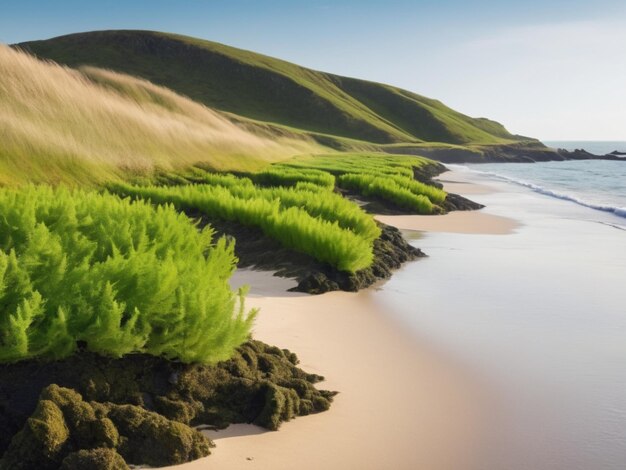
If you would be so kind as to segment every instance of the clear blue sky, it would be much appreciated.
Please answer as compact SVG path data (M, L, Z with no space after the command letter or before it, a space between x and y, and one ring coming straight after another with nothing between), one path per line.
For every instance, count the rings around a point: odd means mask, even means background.
M522 2L509 0L369 1L216 1L206 0L70 1L0 0L0 42L11 43L97 29L148 29L182 33L268 54L321 70L394 84L440 100L466 114L489 117L501 121L512 131L545 139L600 140L626 140L626 3L622 0L526 0Z

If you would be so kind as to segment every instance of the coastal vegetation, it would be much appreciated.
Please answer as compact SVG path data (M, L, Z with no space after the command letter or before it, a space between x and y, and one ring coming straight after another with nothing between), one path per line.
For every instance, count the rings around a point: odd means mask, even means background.
M307 168L293 168L286 166L272 166L250 176L257 184L269 186L297 186L301 183L308 183L332 190L335 186L335 178L331 173L317 169ZM301 184L299 187L305 187Z
M233 174L215 173L197 168L182 173L165 175L161 184L136 185L125 183L110 184L108 188L119 195L148 200L156 204L173 204L177 209L193 214L200 214L208 220L222 220L260 229L263 235L279 242L282 246L307 255L340 271L354 273L370 267L374 260L374 242L381 236L381 229L371 216L352 200L344 197L335 187L363 196L380 200L408 213L429 214L443 211L441 206L447 195L442 189L415 180L415 172L433 165L431 161L417 157L370 153L303 156L272 165L260 172Z
M213 240L211 228L198 229L190 220L170 206L154 207L142 201L131 202L112 195L30 186L23 189L0 189L0 302L2 309L0 320L0 362L12 362L32 358L60 359L69 356L79 348L116 358L129 353L141 352L183 361L213 363L228 358L248 337L254 314L237 307L237 295L231 291L228 280L235 268L234 245L223 238Z
M336 176L336 184L341 188L354 191L364 196L378 198L390 202L399 207L418 214L430 214L437 211L436 207L444 202L446 198L446 192L434 186L415 180L415 172L432 164L432 161L420 157L365 153L357 154L323 155L297 158L286 162L273 165L272 168L308 171L314 170L327 172Z
M261 188L254 186L249 179L230 176L210 175L206 177L215 184L199 184L168 186L135 186L119 183L111 188L119 194L146 199L158 204L172 204L180 210L195 210L206 216L261 228L264 234L279 241L282 245L304 253L345 271L354 272L368 267L373 261L372 248L374 240L381 234L373 218L353 203L330 191L317 192L302 188Z
M0 46L0 278L0 468L88 468L177 464L208 455L213 444L194 427L223 428L231 423L251 422L272 430L291 418L329 409L334 393L315 388L322 377L299 370L295 353L255 341L250 336L256 312L244 309L245 289L233 292L229 281L238 263L270 269L297 279L301 292L355 291L391 275L402 263L424 255L396 229L376 222L362 202L379 201L405 213L433 214L446 210L447 193L424 182L442 167L424 158L379 153L380 144L417 143L435 137L454 142L508 142L517 140L497 124L464 116L436 102L392 87L323 74L274 59L202 41L158 33L117 32L82 36L79 52L73 42L29 43L24 49L79 68L74 69L37 59L14 48ZM165 55L155 62L153 51ZM92 39L106 43L103 50Z
M391 202L398 206L412 210L419 214L432 214L434 206L427 196L419 194L417 195L402 186L392 179L387 177L378 177L374 175L360 174L351 174L340 175L339 180L339 185L345 189L354 190L365 196L374 197L378 197Z

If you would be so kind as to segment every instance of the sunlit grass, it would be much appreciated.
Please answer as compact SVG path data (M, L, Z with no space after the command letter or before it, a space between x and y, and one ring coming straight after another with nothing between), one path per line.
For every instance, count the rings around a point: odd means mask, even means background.
M325 172L335 176L337 185L342 188L354 191L365 196L383 199L401 208L421 214L430 214L436 211L436 206L443 203L446 197L446 192L440 189L416 180L414 176L414 171L433 163L427 159L419 157L369 153L351 154L305 156L296 158L283 163L274 164L270 169L278 175L282 170L288 175L301 171L305 174L310 171Z
M120 194L146 199L159 204L170 203L180 209L194 209L212 218L236 222L245 225L259 227L267 236L280 242L283 246L305 253L342 271L354 272L370 266L373 260L373 241L380 236L380 230L374 220L354 203L331 191L314 189L304 186L289 188L282 187L268 188L256 187L248 178L237 178L231 175L207 174L203 184L196 184L172 186L133 186L125 184L115 184L110 188Z
M79 71L44 62L4 46L0 46L0 185L16 185L29 182L67 183L73 185L92 185L106 181L150 175L157 169L164 171L176 170L198 164L217 170L247 170L259 168L268 162L280 160L318 147L305 139L263 137L237 126L218 113L162 87L128 76L92 68Z
M72 354L81 342L90 351L117 357L134 352L143 352L189 362L214 362L230 357L234 349L248 338L253 317L236 308L236 294L231 291L228 281L235 268L233 245L222 238L214 242L209 227L201 231L187 218L170 207L154 207L142 201L130 202L111 195L27 185L25 188L0 190L0 328L0 363L37 357L58 359Z

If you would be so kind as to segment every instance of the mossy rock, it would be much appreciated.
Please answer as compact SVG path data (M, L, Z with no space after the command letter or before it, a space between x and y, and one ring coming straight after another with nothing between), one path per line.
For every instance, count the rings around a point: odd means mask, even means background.
M0 462L0 470L24 470L38 468L44 470L57 468L69 444L70 433L62 411L54 401L43 399L38 403L33 415L29 418L21 431L14 436L8 449Z
M373 249L374 259L373 264L368 268L352 273L341 271L308 255L284 247L280 243L264 234L258 227L246 226L234 222L208 218L198 211L189 210L184 212L190 217L197 219L201 225L209 224L218 234L235 238L237 242L235 249L239 268L251 268L274 272L276 276L297 279L298 285L290 290L312 294L318 294L339 290L354 292L368 287L380 280L390 278L394 269L400 268L403 263L426 256L421 250L409 244L397 228L378 222L382 235L374 241Z
M282 422L304 415L327 410L335 393L318 389L314 386L324 378L297 368L298 357L290 351L250 340L239 348L231 359L215 365L191 365L145 355L130 355L117 360L83 352L63 360L44 363L32 361L0 366L0 429L8 431L0 437L0 469L51 469L68 468L76 462L96 462L84 468L119 468L119 457L129 464L158 466L179 464L209 455L212 442L192 427L198 425L221 429L232 423L254 423L272 430L278 429Z
M145 464L153 466L174 465L191 461L209 455L213 443L199 432L182 423L170 420L156 413L149 412L142 408L134 405L108 405L108 416L116 426L122 437L120 441L119 451L126 461L133 464Z
M92 460L103 468L127 468L125 462L157 466L181 464L210 454L211 441L197 431L182 423L173 421L135 405L120 405L108 403L85 402L78 392L52 384L43 390L35 412L27 421L27 425L13 439L2 460L2 468L10 469L63 468L86 468L82 467L71 467L76 461L87 462ZM120 467L120 461L125 465Z
M88 449L84 449L76 452L70 453L63 461L59 470L75 470L79 469L100 470L130 470L122 456L113 449L107 448Z
M299 285L290 290L318 294L336 290L341 290L355 292L369 286L382 279L390 278L394 270L400 268L403 263L426 256L421 250L409 244L404 238L399 230L394 227L380 223L378 223L381 229L381 236L375 240L373 248L374 258L373 264L369 267L352 274L326 268L314 271L307 275L299 278Z

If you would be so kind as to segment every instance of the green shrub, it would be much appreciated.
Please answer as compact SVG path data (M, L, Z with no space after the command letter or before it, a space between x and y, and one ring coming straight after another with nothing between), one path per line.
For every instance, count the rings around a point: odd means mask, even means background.
M399 206L416 212L419 214L431 214L433 211L433 204L425 195L416 195L408 189L399 185L394 179L385 177L378 177L366 174L345 174L338 178L340 186L348 189L355 190L364 195L370 197L378 197L391 202Z
M113 195L30 186L20 190L0 189L0 362L6 362L35 357L62 358L74 352L80 343L93 352L117 357L130 352L143 352L189 362L215 362L229 357L235 348L248 337L254 314L244 314L243 305L235 312L237 295L231 291L228 281L235 267L233 245L222 238L212 243L212 229L198 230L188 219L169 206L155 208L147 203L124 201Z
M313 170L327 172L335 176L337 185L344 188L354 190L366 196L375 196L389 201L404 208L423 214L431 214L434 210L434 205L443 203L447 195L443 190L417 181L414 177L414 169L418 169L432 162L421 157L407 156L397 156L385 154L338 154L300 157L284 163L272 165L274 171L308 172Z
M254 186L251 179L247 178L238 177L234 175L226 173L213 173L195 168L187 178L190 181L194 183L198 183L221 186L228 188L238 188L247 187L251 188Z
M148 199L157 204L171 203L180 209L194 209L212 217L258 227L268 236L277 240L284 246L310 255L343 271L353 272L370 266L373 260L373 242L380 235L380 231L372 217L364 212L355 204L330 191L316 192L293 188L258 188L243 182L240 187L219 184L220 175L212 175L215 185L192 185L169 187L147 186L142 187L119 184L111 188L121 194ZM231 177L223 177L223 181L232 182Z
M301 182L305 182L330 189L335 187L335 179L333 175L328 172L320 170L300 168L297 169L275 165L261 172L253 174L252 177L256 183L267 186L294 186Z

